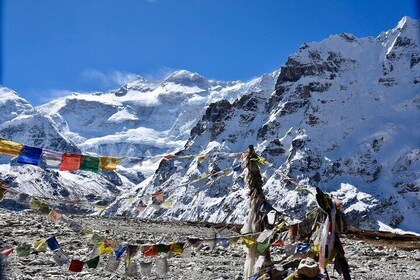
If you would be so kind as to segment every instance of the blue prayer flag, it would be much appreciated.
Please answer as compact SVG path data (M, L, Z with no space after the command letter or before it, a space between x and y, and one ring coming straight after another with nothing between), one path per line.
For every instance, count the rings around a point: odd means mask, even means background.
M56 236L52 236L48 239L47 240L47 244L50 249L50 250L54 251L60 248L60 246L58 242L55 237Z
M21 153L17 159L17 162L21 163L38 165L40 161L42 152L42 149L34 147L27 146L25 145Z

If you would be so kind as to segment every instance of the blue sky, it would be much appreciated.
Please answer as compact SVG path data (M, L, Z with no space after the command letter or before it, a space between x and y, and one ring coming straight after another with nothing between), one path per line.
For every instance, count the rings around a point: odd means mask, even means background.
M278 69L284 64L290 54L296 52L302 43L323 40L330 35L345 32L352 33L358 37L377 36L380 32L393 28L404 15L419 19L419 1L383 1L355 0L351 1L259 0L53 0L35 1L13 0L1 0L1 66L0 84L12 88L35 106L49 99L74 91L102 91L117 87L136 74L155 79L161 78L173 70L186 69L212 79L227 80L247 80Z

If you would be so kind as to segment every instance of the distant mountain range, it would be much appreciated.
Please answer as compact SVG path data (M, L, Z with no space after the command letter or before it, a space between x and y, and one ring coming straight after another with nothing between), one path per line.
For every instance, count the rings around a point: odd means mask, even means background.
M317 185L342 200L352 226L361 228L376 229L388 226L420 232L419 192L420 188L420 54L419 21L405 16L394 29L382 33L377 37L357 38L350 34L334 35L320 42L303 44L279 70L248 82L232 82L214 81L184 70L175 72L162 82L150 82L140 77L112 92L89 94L75 93L35 108L10 89L0 88L0 135L16 142L60 151L129 157L117 172L92 173L80 171L74 173L44 170L39 167L21 165L5 156L0 156L0 178L21 192L58 199L57 206L64 211L94 212L93 204L108 205L103 215L127 215L163 219L204 220L215 222L243 222L248 210L247 188L244 183L245 170L231 167L240 164L240 159L227 155L244 151L251 143L272 165L262 168L265 195L274 208L299 216L314 202L313 196L292 184L285 178L290 177L311 192ZM140 198L162 189L167 199L174 202L173 207L157 209L150 206L141 212L136 206L146 201L127 198ZM141 160L142 156L169 155L209 154L204 161L194 158L176 158L168 161ZM25 207L25 199L4 199L3 207ZM196 179L223 170L229 171L222 176L193 183ZM85 201L76 209L60 201L64 198Z

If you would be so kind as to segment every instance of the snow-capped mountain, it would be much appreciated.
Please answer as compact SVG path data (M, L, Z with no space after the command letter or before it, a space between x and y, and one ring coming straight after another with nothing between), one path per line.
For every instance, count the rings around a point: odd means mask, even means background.
M314 200L312 195L298 190L282 174L289 176L313 192L315 185L331 192L344 202L344 208L353 226L374 229L383 223L409 230L420 231L419 182L419 104L420 82L419 21L404 17L396 28L380 34L377 38L357 38L350 34L334 35L322 41L302 45L298 52L292 55L281 69L274 90L253 88L235 101L221 100L209 105L201 119L191 131L191 135L180 155L188 154L211 153L204 163L194 159L177 159L162 162L154 175L141 183L132 191L122 197L138 197L162 189L168 194L168 199L175 201L174 208L158 210L150 206L142 213L124 199L120 199L108 208L108 213L117 213L145 217L236 222L242 222L248 210L247 190L243 183L244 171L234 171L232 177L223 177L207 187L205 180L192 185L195 178L234 166L239 160L219 154L245 151L250 143L256 145L258 151L274 166L262 169L265 181L264 192L271 203L279 210L287 211L300 216Z
M262 167L265 195L273 206L298 216L305 212L314 202L313 196L298 189L285 178L290 177L311 191L318 186L340 198L353 226L374 229L384 224L420 232L419 181L420 138L419 129L420 56L419 21L404 17L394 29L381 33L378 37L358 38L350 34L334 35L320 42L303 44L297 53L290 56L286 64L279 70L246 83L214 81L184 70L175 72L163 81L150 82L140 77L116 90L107 93L85 94L77 93L34 108L21 98L14 109L6 109L16 115L4 114L4 123L27 116L39 115L66 141L73 143L84 153L130 157L109 182L104 176L84 172L59 174L75 184L93 179L99 188L109 189L116 179L118 188L106 198L118 197L104 212L110 215L118 214L167 219L201 220L242 223L248 211L247 190L243 180L246 172L237 167L241 160L230 154L244 152L251 143L271 163L271 167ZM136 206L145 202L140 198L162 189L167 199L174 202L173 208L158 209L149 206L142 213ZM144 155L155 155L175 152L179 155L210 154L205 161L197 157L157 161L137 159ZM193 183L195 179L222 170L232 171L223 176ZM3 135L10 139L28 144L33 143L12 135ZM52 187L47 184L39 187L48 190ZM33 134L22 130L26 138Z

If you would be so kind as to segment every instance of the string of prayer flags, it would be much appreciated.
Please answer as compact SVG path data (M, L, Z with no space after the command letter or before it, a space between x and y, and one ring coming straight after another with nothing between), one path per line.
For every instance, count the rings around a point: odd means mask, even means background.
M80 169L82 170L89 171L97 173L99 172L100 159L98 157L94 157L82 155L81 160Z
M94 269L98 267L99 262L100 258L101 257L97 256L87 261L86 262L87 267L90 268Z
M122 162L123 160L123 158L111 157L101 157L100 160L100 168L104 170L111 171L117 170L116 169L118 164Z
M19 156L24 146L23 144L15 143L15 142L3 139L0 139L0 154L2 154L12 156Z
M21 163L38 165L41 159L42 149L34 147L27 146L25 145L22 150L18 158L17 157L17 162Z
M164 208L169 208L173 206L174 202L171 200L167 201L165 201L160 205Z
M198 161L199 163L203 163L207 158L209 155L210 154L201 154L196 157L198 157Z
M61 153L44 149L41 156L41 160L43 163L47 168L58 168L60 165L62 161L63 155L63 153Z
M81 162L81 155L72 154L68 153L64 153L63 156L62 161L60 165L60 170L63 171L74 171L79 170Z
M72 259L69 266L69 271L74 272L81 272L83 269L83 267L85 263L83 261Z

